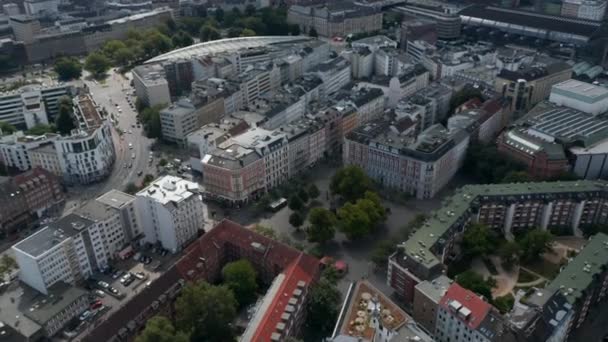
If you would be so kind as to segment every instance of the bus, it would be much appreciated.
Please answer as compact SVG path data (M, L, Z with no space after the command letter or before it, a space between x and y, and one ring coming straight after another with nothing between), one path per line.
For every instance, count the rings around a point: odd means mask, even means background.
M287 201L285 198L281 198L269 204L269 209L274 212L278 211L282 208L287 205Z

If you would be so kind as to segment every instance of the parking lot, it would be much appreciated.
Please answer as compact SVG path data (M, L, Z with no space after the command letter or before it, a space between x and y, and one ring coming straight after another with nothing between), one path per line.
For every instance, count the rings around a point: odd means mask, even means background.
M88 280L86 286L91 292L91 306L88 313L84 312L69 325L61 338L68 341L100 324L163 273L172 264L177 260L178 256L167 253L160 249L147 249L134 254L127 259L116 262L111 268L102 273L96 273Z

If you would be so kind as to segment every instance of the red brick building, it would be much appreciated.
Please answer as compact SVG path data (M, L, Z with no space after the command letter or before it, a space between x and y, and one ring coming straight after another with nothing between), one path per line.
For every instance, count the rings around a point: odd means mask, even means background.
M310 287L320 276L319 260L280 242L265 237L232 221L224 220L184 250L183 256L162 275L147 287L143 289L117 311L88 332L81 340L85 342L108 341L132 341L148 319L162 312L171 317L173 302L186 282L204 280L216 284L221 278L221 269L228 262L244 259L250 261L257 271L262 282L270 285L268 292L246 331L252 337L251 341L282 341L288 336L297 335L304 318L304 310Z
M65 200L65 195L58 178L50 172L41 168L34 168L34 169L14 177L13 181L20 189L24 194L27 207L30 213L39 217L43 212L56 206Z

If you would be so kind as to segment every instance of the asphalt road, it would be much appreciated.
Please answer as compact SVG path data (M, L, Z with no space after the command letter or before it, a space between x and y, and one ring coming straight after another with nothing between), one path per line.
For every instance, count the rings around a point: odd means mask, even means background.
M149 152L153 140L145 137L143 127L137 128L136 111L130 107L126 97L130 97L135 104L135 97L129 95L133 89L129 84L130 80L124 76L111 70L103 83L86 79L86 74L84 83L88 86L94 100L101 107L106 109L109 114L113 114L116 122L113 132L114 143L116 150L116 160L111 175L102 182L93 185L71 187L68 191L69 197L66 210L70 210L75 206L85 201L96 197L112 189L124 190L127 184L131 182L137 184L142 183L145 173L153 173L152 166L148 164ZM117 130L121 130L124 134L120 135ZM136 175L142 170L142 176ZM117 104L121 110L119 114Z

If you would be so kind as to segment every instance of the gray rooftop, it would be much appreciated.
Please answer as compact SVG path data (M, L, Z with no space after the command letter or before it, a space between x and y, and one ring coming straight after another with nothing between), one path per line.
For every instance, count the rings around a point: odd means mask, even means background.
M81 297L89 295L86 290L60 282L51 287L49 290L49 295L45 296L41 294L33 294L30 299L29 297L30 303L25 302L22 304L31 304L31 308L22 308L23 312L26 316L39 324L43 325Z
M436 278L432 280L426 280L419 283L415 286L416 290L417 290L425 295L436 303L438 304L453 281L448 277L444 275L441 275Z
M113 189L102 195L96 199L96 201L104 204L111 207L119 209L125 205L134 201L135 197L120 191Z
M70 214L51 223L46 227L14 245L13 248L20 250L34 257L39 257L59 243L75 235L94 224L94 222L88 219L79 216L75 214Z

